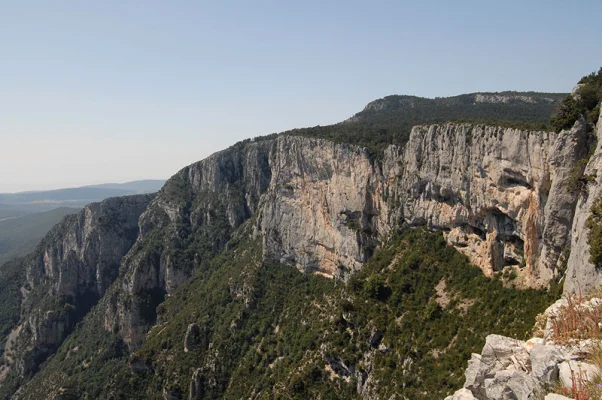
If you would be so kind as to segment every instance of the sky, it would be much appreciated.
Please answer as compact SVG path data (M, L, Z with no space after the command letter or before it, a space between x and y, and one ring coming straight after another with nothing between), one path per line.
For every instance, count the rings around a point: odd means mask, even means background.
M480 91L526 90L568 93L582 76L598 70L602 65L602 0L446 1L312 1L210 1L194 0L96 1L0 0L0 192L39 190L142 179L168 178L182 168L242 139L302 127L337 123L360 111L369 101L392 94L409 94L427 97L440 97Z

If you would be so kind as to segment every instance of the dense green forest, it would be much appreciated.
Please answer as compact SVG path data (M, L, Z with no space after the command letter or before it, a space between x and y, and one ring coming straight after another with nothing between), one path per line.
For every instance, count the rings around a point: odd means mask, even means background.
M159 320L140 349L128 356L125 344L97 327L103 320L98 308L91 312L26 388L25 394L35 397L50 389L41 382L60 382L62 399L97 398L130 399L161 399L164 394L187 397L192 375L196 370L203 398L324 398L356 398L358 382L371 377L366 389L379 398L389 398L394 392L415 399L441 398L462 385L464 369L471 352L479 351L488 332L494 332L519 338L527 337L536 317L557 295L556 291L515 290L511 281L501 275L489 280L462 255L447 245L441 234L412 228L397 234L347 284L314 275L306 275L283 265L261 262L261 243L238 231L226 250L172 294L159 308ZM193 339L185 340L190 324L196 324Z
M581 116L585 116L590 124L595 124L598 119L600 111L600 103L602 100L602 67L598 72L594 72L584 77L579 81L579 85L575 92L575 96L569 95L564 98L561 105L555 111L551 119L551 124L557 132L571 127Z

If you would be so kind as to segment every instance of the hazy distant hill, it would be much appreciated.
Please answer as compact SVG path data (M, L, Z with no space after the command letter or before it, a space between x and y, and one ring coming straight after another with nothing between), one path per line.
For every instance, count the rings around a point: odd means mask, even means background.
M66 215L78 212L80 208L68 208L64 207L44 212L13 216L7 216L9 213L0 212L0 265L7 261L23 256L34 250L37 245L47 232Z
M81 207L92 202L100 201L106 198L135 194L151 193L159 190L164 184L165 180L140 180L121 184L113 183L87 186L76 188L70 188L46 191L11 193L0 194L0 211L10 210L15 211L37 212L50 210L61 207Z
M91 188L124 190L129 191L133 191L137 194L151 193L158 191L162 187L166 180L140 180L124 183L111 183L96 185L85 186Z

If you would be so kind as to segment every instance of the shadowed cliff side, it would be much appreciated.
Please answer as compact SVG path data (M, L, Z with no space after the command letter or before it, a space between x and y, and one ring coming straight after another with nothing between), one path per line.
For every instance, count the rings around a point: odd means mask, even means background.
M2 382L10 369L13 379L9 384L14 384L20 376L26 376L35 371L48 355L58 348L76 324L102 296L117 276L121 260L136 240L138 233L138 218L155 195L136 195L109 199L88 205L78 214L68 216L50 231L31 255L18 262L19 267L25 269L20 291L20 316L5 344L2 366Z

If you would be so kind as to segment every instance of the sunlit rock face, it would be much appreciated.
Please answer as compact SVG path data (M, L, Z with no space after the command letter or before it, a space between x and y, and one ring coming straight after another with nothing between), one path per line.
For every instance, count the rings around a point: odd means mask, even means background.
M591 214L591 209L595 201L602 196L602 114L598 120L594 131L597 141L596 147L584 171L584 176L591 177L580 194L576 207L572 230L570 252L567 268L564 290L570 293L585 293L598 288L602 285L602 271L594 266L590 260L590 247L588 243L589 233L587 222Z
M507 266L516 266L521 273L522 283L528 286L544 285L557 271L562 250L569 242L574 207L578 194L569 189L569 177L574 163L586 153L586 134L584 125L577 124L572 130L558 133L548 132L534 132L498 127L447 124L414 128L404 153L402 178L395 189L401 203L403 219L414 225L425 224L430 228L443 230L448 242L466 255L488 275Z

